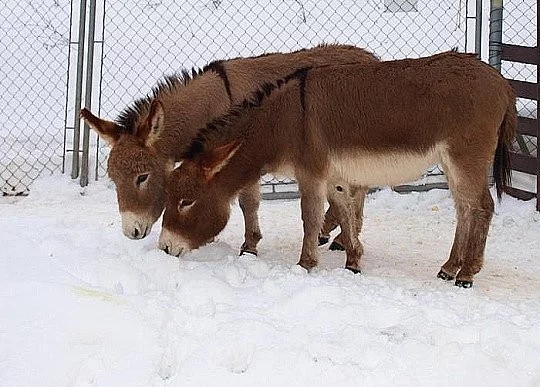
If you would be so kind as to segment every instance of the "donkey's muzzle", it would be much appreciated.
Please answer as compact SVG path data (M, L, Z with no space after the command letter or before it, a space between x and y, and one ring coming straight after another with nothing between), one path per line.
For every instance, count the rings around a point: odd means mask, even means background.
M185 252L185 249L181 247L176 249L173 248L172 245L166 244L161 244L160 242L159 248L165 252L167 254L179 257Z
M189 246L183 238L175 234L164 228L162 229L158 244L159 249L163 250L166 253L177 257L190 251L191 250Z
M144 228L140 225L134 226L131 230L124 234L129 238L132 239L141 239L145 238L148 234L148 227L144 227Z
M143 239L150 233L153 223L147 216L143 216L130 212L121 212L122 220L122 229L125 236L131 239Z

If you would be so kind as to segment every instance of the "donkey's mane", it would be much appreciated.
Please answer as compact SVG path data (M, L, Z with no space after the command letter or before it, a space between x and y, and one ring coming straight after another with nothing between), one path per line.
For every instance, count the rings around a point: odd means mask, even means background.
M218 60L209 63L202 68L192 68L191 72L183 68L179 73L164 76L152 89L150 93L146 96L138 99L120 113L116 121L124 133L129 134L134 134L136 127L142 116L148 114L151 104L154 99L161 98L165 95L171 94L176 92L181 88L188 85L195 79L207 72L215 72L219 74L223 71L223 65L224 61Z
M192 158L201 153L206 149L208 145L219 143L224 139L238 136L242 133L237 133L233 124L241 118L245 116L247 112L262 105L263 101L267 99L272 93L288 83L292 80L300 80L300 99L303 108L304 106L304 89L306 74L312 67L303 67L276 81L263 84L260 88L242 102L233 106L224 114L210 121L204 128L200 129L198 133L182 156L184 158Z
M182 87L187 86L191 81L208 72L215 72L222 78L225 71L224 64L227 62L238 59L255 59L269 56L277 54L276 53L264 53L260 55L247 58L233 58L225 60L217 60L209 63L202 68L193 67L191 71L183 69L178 73L164 76L151 91L147 96L137 99L129 106L122 111L117 118L116 122L122 134L135 134L136 127L142 117L149 113L151 104L153 100L178 91ZM356 49L356 47L349 45L342 45L321 43L315 47L339 46L345 49ZM291 53L297 53L309 50L305 47ZM268 86L264 85L261 90ZM225 86L231 88L226 83ZM230 95L230 88L228 91Z

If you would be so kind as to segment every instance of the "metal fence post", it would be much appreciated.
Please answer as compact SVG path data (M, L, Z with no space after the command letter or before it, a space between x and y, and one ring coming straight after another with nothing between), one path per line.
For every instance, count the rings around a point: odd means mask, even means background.
M93 78L94 52L95 26L96 8L96 0L90 0L89 7L88 43L87 48L86 74L85 107L91 110ZM83 128L83 143L81 167L80 184L82 187L88 185L88 180L89 170L88 166L89 158L89 147L90 129L86 121Z
M86 19L86 0L80 0L79 21L78 48L77 62L76 79L75 104L75 116L73 140L72 168L71 177L74 179L79 176L79 170L80 126L80 119L77 117L81 107L82 91L84 56L84 42Z
M490 13L490 22L489 45L489 64L495 68L500 71L501 69L502 38L503 5L503 0L491 0Z
M482 50L482 24L483 10L482 12L483 4L483 0L476 0L476 4L475 25L475 51L481 58Z

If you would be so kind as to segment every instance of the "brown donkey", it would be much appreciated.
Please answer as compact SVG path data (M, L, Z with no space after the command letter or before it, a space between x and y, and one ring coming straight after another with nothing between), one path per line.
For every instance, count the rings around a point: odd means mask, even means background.
M229 216L231 199L240 189L258 180L261 171L292 171L299 184L304 235L299 265L309 270L318 264L317 237L323 221L323 202L328 180L338 178L364 186L394 185L416 179L431 165L439 163L446 174L457 212L457 228L449 258L437 276L447 280L456 278L456 285L466 287L472 286L474 275L481 269L486 239L494 205L489 191L487 167L494 161L494 175L499 198L508 181L510 172L508 150L515 133L516 119L515 97L507 81L495 70L472 55L449 52L425 58L301 69L273 84L266 85L249 101L210 123L202 130L184 155L185 160L171 175L167 202L159 246L173 255L178 255L208 242L223 229ZM357 272L360 268L360 254L354 238L355 221L343 230L346 234L347 268ZM161 108L157 100L153 106Z
M214 62L206 66L201 72L190 74L185 72L178 76L168 77L153 90L153 95L136 101L122 112L116 122L100 119L86 109L81 110L81 115L96 132L110 144L111 148L108 164L108 174L115 184L124 233L128 238L139 239L149 234L152 226L162 213L165 203L165 181L175 162L181 160L186 149L199 129L211 120L225 113L234 104L242 101L267 82L271 82L305 66L321 65L333 63L368 62L379 61L372 54L362 49L345 45L322 45L317 47L286 54L268 54L252 58L243 58ZM239 203L245 218L245 240L241 249L256 254L256 246L261 237L257 215L259 203L259 182L253 181L251 185L242 187L239 193ZM163 110L157 111L150 105L153 98L160 98ZM331 208L337 204L331 199L330 219L335 219L332 214L343 212ZM352 202L344 202L345 207ZM343 239L338 236L338 243Z

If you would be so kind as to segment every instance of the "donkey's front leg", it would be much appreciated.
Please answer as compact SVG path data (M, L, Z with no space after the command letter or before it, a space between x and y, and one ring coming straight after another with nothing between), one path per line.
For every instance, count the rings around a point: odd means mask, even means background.
M304 233L302 249L301 255L298 264L309 271L318 264L318 235L323 222L324 212L324 201L326 190L326 183L324 179L318 178L314 178L311 176L297 176L301 199L301 209Z
M260 198L260 191L259 184L257 181L256 183L248 186L239 192L239 204L244 216L245 228L245 239L241 247L240 254L248 253L257 255L257 245L262 237L259 225L258 217L258 213Z
M358 236L361 231L363 223L363 211L365 199L368 189L367 187L356 185L349 185L345 182L342 181L341 183L328 187L329 191L332 190L336 201L335 207L352 206L353 212L350 219L354 219L354 223L355 229L352 237L356 239L362 252L360 254L361 256L363 252L363 248L358 238ZM346 250L347 237L343 232L343 226L341 232L336 237L328 249L333 250ZM342 217L338 217L338 222L341 226L342 221L350 221ZM332 196L329 192L328 197Z
M329 202L329 207L327 211L324 216L324 222L321 231L319 235L319 245L327 244L330 238L330 234L333 230L337 228L338 225L337 214L336 215L337 210L330 199Z

